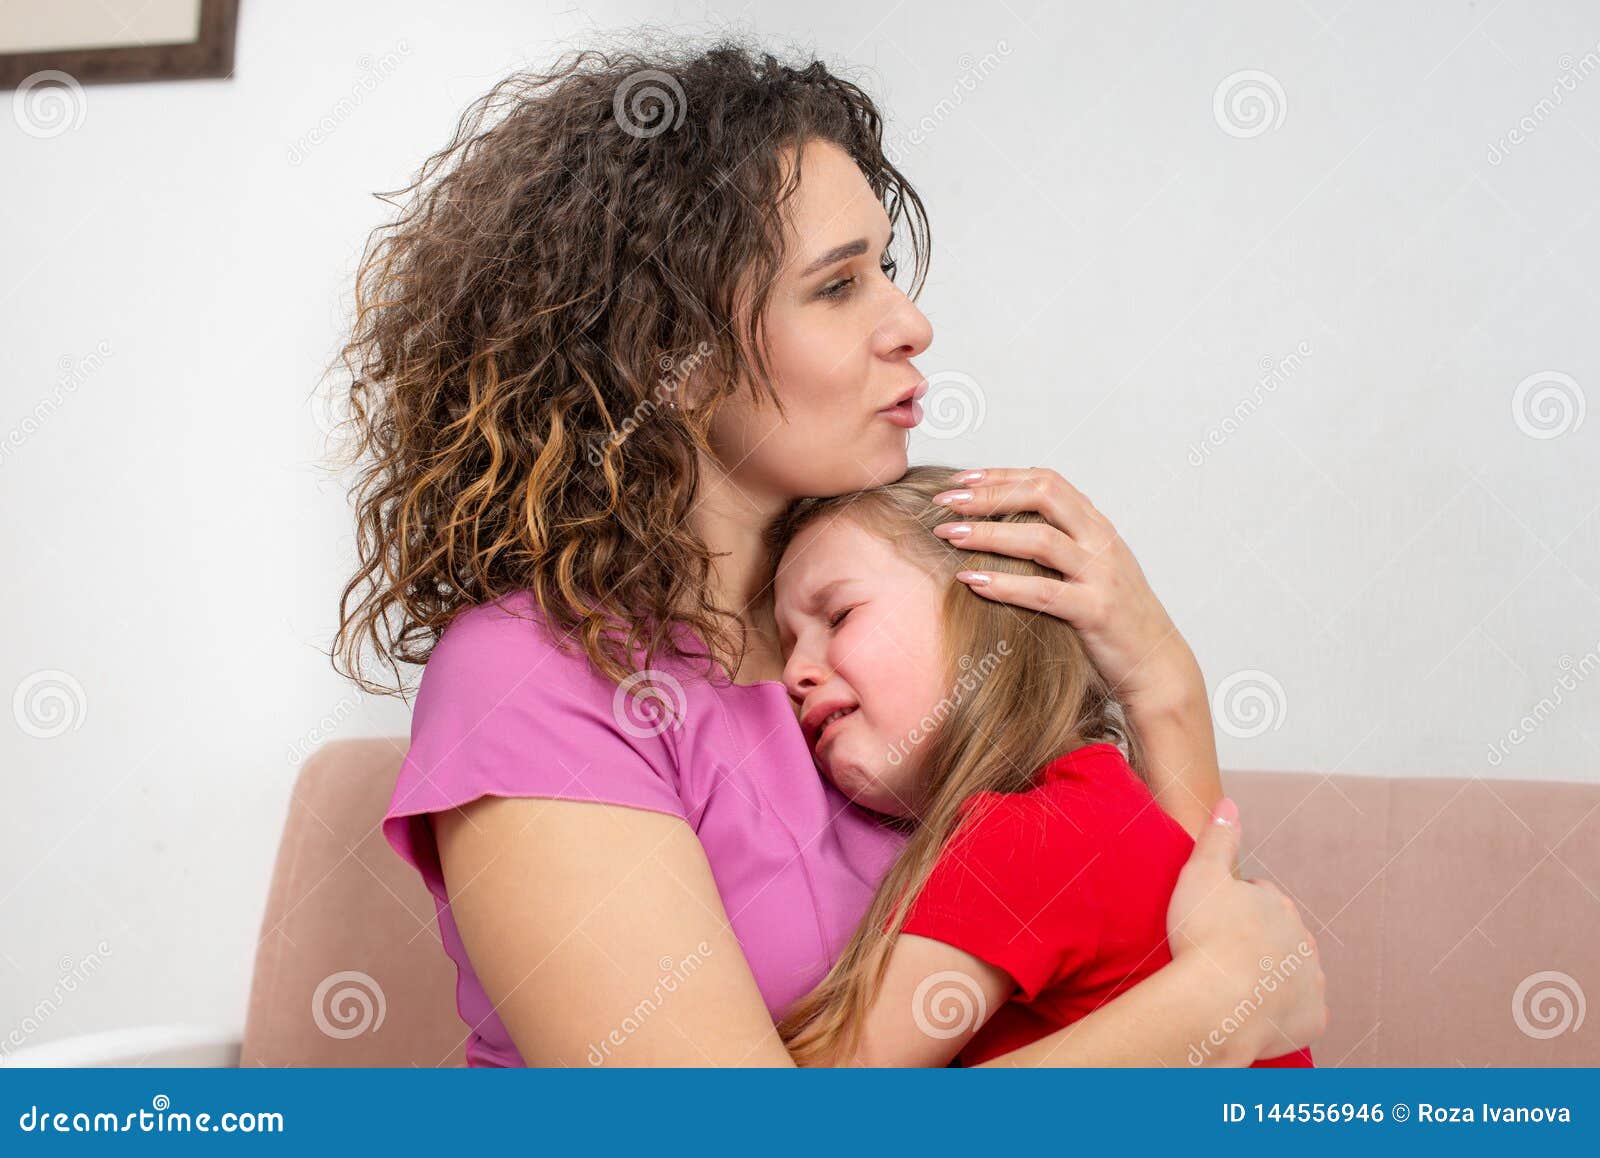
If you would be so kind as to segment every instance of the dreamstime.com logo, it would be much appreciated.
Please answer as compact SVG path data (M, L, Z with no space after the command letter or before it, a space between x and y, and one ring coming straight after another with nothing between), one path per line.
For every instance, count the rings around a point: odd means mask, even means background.
M921 718L904 737L892 744L886 758L890 766L898 766L911 751L935 732L943 722L963 701L966 694L975 690L999 664L1001 658L1010 655L1009 641L1001 639L995 648L975 663L969 655L962 655L957 663L962 671L951 691Z
M93 951L76 960L69 956L63 956L59 963L59 974L50 994L36 1002L8 1031L0 1043L0 1059L26 1044L87 980L100 970L106 958L112 955L112 946L102 939Z
M215 1115L210 1112L171 1111L171 1098L165 1094L157 1094L151 1100L151 1107L120 1114L107 1111L53 1111L32 1105L18 1117L18 1127L26 1133L186 1133L194 1132L247 1133L283 1133L286 1128L282 1112L228 1111Z
M319 746L337 732L341 724L361 706L363 699L363 693L358 689L343 697L335 707L321 718L309 731L297 739L288 749L288 760L291 766L297 766Z
M1544 370L1524 378L1514 389L1511 402L1513 419L1518 429L1528 437L1541 440L1553 439L1578 431L1586 415L1586 397L1579 383L1570 375L1554 370Z
M80 127L86 116L86 100L83 88L72 75L58 70L43 70L26 77L17 88L13 97L13 116L16 124L27 136L48 140Z
M633 73L622 81L613 96L613 113L620 127L631 136L641 139L648 139L680 126L686 113L686 98L680 83L671 74L658 70L648 69Z
M82 727L86 713L87 702L84 687L71 673L54 668L31 673L20 682L13 694L13 717L19 729L29 736L39 739L53 739Z
M1312 352L1309 341L1301 340L1290 354L1276 361L1270 356L1263 356L1258 364L1262 372L1249 396L1242 398L1220 424L1207 430L1203 438L1190 446L1187 460L1193 468L1202 466L1213 449L1221 446L1243 427L1244 422L1262 407L1267 397L1272 394L1303 366L1304 361Z
M1576 91L1581 81L1600 71L1600 42L1592 48L1576 59L1570 54L1562 54L1558 61L1559 73L1550 88L1550 95L1534 103L1526 114L1520 117L1515 125L1489 146L1486 159L1492 167L1504 162L1514 148L1527 140L1563 104L1566 97Z
M600 467L609 451L621 446L644 422L675 394L712 351L709 343L702 341L697 344L693 353L681 359L675 358L670 354L661 354L657 363L662 372L650 396L638 403L630 415L613 431L590 441L586 457L591 466Z
M1256 137L1275 129L1283 123L1287 110L1286 94L1277 79L1269 73L1259 70L1242 70L1233 73L1223 79L1214 91L1213 104L1214 119L1219 127L1230 136L1243 139Z
M599 1066L605 1062L613 1049L625 1045L630 1037L641 1029L650 1016L662 1007L667 996L677 991L680 985L702 966L712 953L712 947L702 940L695 946L695 950L676 962L671 956L662 956L658 961L658 967L661 972L650 995L641 1000L616 1028L611 1030L597 1043L590 1043L587 1060L591 1066Z
M1281 683L1268 672L1255 669L1245 669L1229 675L1218 686L1212 698L1213 715L1218 728L1230 736L1241 739L1250 739L1281 728L1286 715L1287 706L1286 693Z
M1566 702L1567 694L1576 691L1579 685L1600 669L1600 640L1576 662L1570 655L1562 655L1558 663L1562 673L1557 677L1550 694L1541 698L1497 741L1488 747L1487 762L1491 767L1498 767L1510 753L1510 749L1521 745L1543 726Z
M902 165L909 153L924 144L940 126L964 104L967 95L973 93L999 67L1000 59L1011 54L1008 41L1001 39L996 42L995 49L975 59L970 53L962 53L958 60L961 70L948 96L941 98L930 111L904 129L897 123L893 133L884 141L884 153L887 160L897 167Z
M924 420L916 429L923 434L936 439L950 439L977 432L986 417L986 399L984 390L972 376L956 370L944 370L928 375L926 379L928 390L922 401Z
M1212 1051L1222 1046L1264 1002L1264 994L1274 993L1280 983L1285 982L1306 963L1312 952L1308 942L1302 941L1296 945L1296 951L1276 962L1272 957L1262 957L1258 963L1261 974L1249 995L1239 1001L1229 1015L1200 1042L1191 1044L1187 1056L1190 1066L1199 1066L1210 1056Z
M659 670L647 669L629 675L619 683L613 697L613 716L618 727L635 738L647 738L660 735L669 730L681 730L687 710L687 696L681 683L669 673Z
M102 369L113 351L109 342L101 338L89 354L80 356L62 355L57 364L59 372L50 392L35 403L32 409L0 437L0 464L44 428L63 408L67 400L88 381L91 376Z
M945 1040L960 1036L983 1024L987 1017L986 1000L981 988L974 978L960 971L949 970L932 973L917 986L912 998L912 1016L919 1030L931 1038Z
M348 93L340 98L317 122L290 145L287 156L290 166L301 165L312 151L322 144L343 124L351 118L370 94L398 68L402 57L410 55L411 45L401 38L394 49L375 58L369 54L362 54L357 60L359 74Z
M1577 980L1564 972L1550 970L1533 973L1520 982L1511 999L1513 1020L1521 1032L1530 1038L1547 1039L1580 1029L1586 1013L1585 995Z
M382 988L374 978L364 972L351 970L333 973L321 981L314 992L311 1003L312 1017L318 1029L328 1037L336 1039L350 1039L369 1032L376 1033L383 1023L386 1013L386 1000Z

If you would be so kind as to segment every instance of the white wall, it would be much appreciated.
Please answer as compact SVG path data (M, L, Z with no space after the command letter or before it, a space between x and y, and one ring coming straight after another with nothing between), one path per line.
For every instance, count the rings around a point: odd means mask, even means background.
M1329 0L1235 5L1225 24L1202 6L915 5L818 0L803 7L710 5L717 18L857 64L886 107L903 161L932 210L937 253L924 305L938 332L920 367L948 389L982 394L983 422L957 439L915 435L917 461L1054 465L1116 519L1203 660L1212 688L1256 691L1266 717L1229 708L1221 747L1227 766L1384 774L1595 779L1600 762L1600 414L1577 424L1577 404L1599 406L1600 17L1591 5L1433 5L1396 19L1391 4ZM385 210L369 192L398 187L449 134L461 108L507 70L636 20L699 28L700 5L334 4L245 3L232 80L87 87L81 125L45 138L0 115L0 451L7 617L0 689L32 700L0 734L6 804L0 859L0 1038L25 1023L27 1044L145 1021L239 1023L271 859L299 755L328 734L404 734L405 706L356 702L323 658L349 562L350 522L340 487L315 468L320 433L307 397L334 348L360 243ZM1282 121L1258 134L1214 101L1220 83L1242 69L1270 73ZM1512 408L1519 383L1552 371L1569 411ZM57 982L94 954L100 967L64 999ZM70 724L59 735L48 705L62 686ZM1287 375L1258 387L1264 367L1295 355Z

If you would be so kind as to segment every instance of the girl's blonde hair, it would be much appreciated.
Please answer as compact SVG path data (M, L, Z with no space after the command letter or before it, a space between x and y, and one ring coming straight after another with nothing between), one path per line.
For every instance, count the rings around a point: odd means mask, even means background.
M953 468L918 465L897 482L846 495L798 500L766 532L772 566L799 531L817 520L843 518L890 543L904 558L950 584L941 607L948 696L928 709L929 736L921 747L926 789L915 829L880 885L860 925L825 978L785 1014L778 1031L800 1065L824 1065L855 1052L861 1023L886 971L891 945L943 848L959 829L962 803L980 792L1019 793L1034 786L1037 771L1051 760L1092 742L1118 743L1142 779L1146 775L1136 741L1114 691L1093 664L1078 632L1063 619L975 595L954 577L957 570L972 569L1061 578L1060 573L1029 560L963 549L931 534L933 527L963 516L930 500L949 486ZM1030 512L996 516L996 522L1025 523L1044 521Z

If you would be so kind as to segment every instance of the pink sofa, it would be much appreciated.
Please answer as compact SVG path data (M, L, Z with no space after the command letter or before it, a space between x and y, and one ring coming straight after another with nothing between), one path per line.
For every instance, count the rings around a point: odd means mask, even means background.
M1232 773L1225 779L1245 818L1245 875L1273 878L1297 900L1324 953L1332 1024L1313 1051L1322 1066L1563 1066L1600 1064L1600 1026L1584 1015L1586 994L1600 995L1600 784L1446 779L1397 779L1274 773ZM406 746L403 738L331 742L308 759L295 786L263 921L242 1048L242 1066L461 1066L466 1030L454 1008L455 969L440 946L433 902L415 872L392 852L377 828Z

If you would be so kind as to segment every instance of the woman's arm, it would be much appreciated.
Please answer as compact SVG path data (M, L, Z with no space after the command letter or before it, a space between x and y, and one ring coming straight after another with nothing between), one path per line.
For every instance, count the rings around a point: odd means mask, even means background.
M702 848L691 829L677 817L628 807L565 800L487 797L433 819L453 914L479 979L527 1065L575 1065L792 1066L728 921ZM1269 886L1233 880L1229 872L1238 837L1206 833L1182 873L1168 919L1174 962L1072 1026L989 1064L1048 1065L1177 1064L1237 1007L1254 977L1258 960L1307 935L1289 902ZM1300 1048L1321 1032L1321 963L1315 959L1272 992L1236 1034L1206 1057L1207 1063L1238 1064ZM691 953L699 963L667 992L660 980Z
M1063 574L1062 580L997 572L970 588L982 596L1061 617L1078 629L1096 665L1117 690L1140 742L1154 795L1163 808L1193 835L1198 835L1222 793L1211 719L1202 674L1193 654L1149 584L1133 554L1109 520L1077 489L1049 468L986 468L979 479L968 481L971 471L956 474L944 496L967 494L945 505L970 516L1034 511L1045 523L973 522L961 546L1034 560ZM934 532L948 538L950 523Z
M452 911L480 983L528 1066L792 1066L730 925L699 839L679 817L632 807L556 799L484 797L453 812L434 814L434 827ZM678 964L694 955L693 968Z
M1137 732L1152 792L1163 809L1197 839L1223 795L1212 720L1202 673L1188 646L1174 630L1172 638L1176 645L1159 663L1156 687L1164 690L1128 704L1129 723Z

